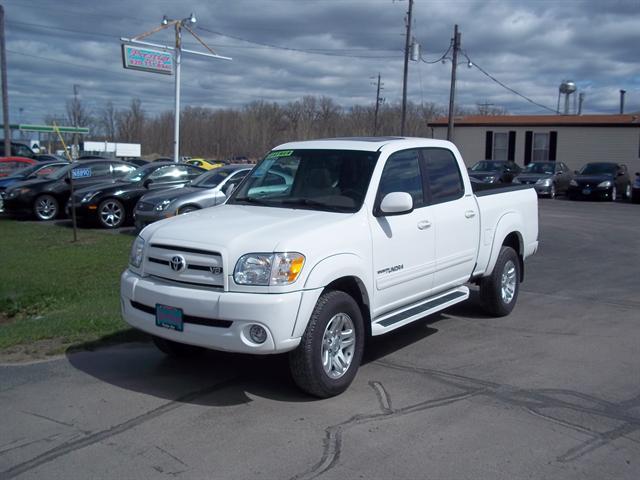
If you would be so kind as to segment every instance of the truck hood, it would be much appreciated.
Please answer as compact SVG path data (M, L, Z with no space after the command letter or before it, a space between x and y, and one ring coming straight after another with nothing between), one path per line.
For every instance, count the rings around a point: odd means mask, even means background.
M299 209L266 207L249 205L222 205L215 208L206 209L169 218L149 225L140 233L146 242L219 251L228 255L233 263L242 255L254 252L298 251L305 245L309 245L309 237L317 239L319 230L323 230L323 235L334 233L334 229L343 233L347 229L341 225L353 217L353 214L338 213Z

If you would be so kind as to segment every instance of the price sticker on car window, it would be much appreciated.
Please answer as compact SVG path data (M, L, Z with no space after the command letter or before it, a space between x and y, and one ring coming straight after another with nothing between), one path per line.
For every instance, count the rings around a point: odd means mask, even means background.
M72 178L75 179L83 178L87 178L92 176L92 170L89 166L84 168L76 168L72 170Z

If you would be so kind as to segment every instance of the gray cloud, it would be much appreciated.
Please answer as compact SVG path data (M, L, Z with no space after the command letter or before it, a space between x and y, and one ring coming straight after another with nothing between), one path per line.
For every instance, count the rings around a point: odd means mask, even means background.
M385 85L383 95L389 103L401 100L404 17L408 3L388 0L196 0L179 2L160 0L112 0L106 3L93 0L6 0L5 4L9 69L10 113L13 120L41 122L47 113L63 114L66 100L72 97L74 83L79 85L83 102L96 113L110 100L120 108L137 96L150 114L173 109L173 78L122 69L119 37L136 35L157 26L163 14L180 18L193 11L198 17L197 32L221 54L234 57L233 62L216 61L185 55L183 67L182 104L216 108L237 107L254 100L289 102L307 95L327 95L343 106L374 103L375 89L370 78L380 72ZM449 45L454 22L461 27L463 49L474 62L506 84L543 105L555 108L560 80L571 77L586 95L585 113L617 113L619 88L627 89L627 111L640 111L640 6L637 1L488 1L476 0L440 1L415 0L414 34L423 47L423 57L428 60L438 59ZM488 102L514 113L546 113L500 87L476 69L460 65L457 89L458 104L473 108L477 102ZM416 103L425 102L448 105L450 63L439 64L411 63L409 79L409 98ZM149 37L160 44L173 41L171 31ZM316 54L267 47L263 44L312 51ZM188 48L200 48L193 38L184 40Z

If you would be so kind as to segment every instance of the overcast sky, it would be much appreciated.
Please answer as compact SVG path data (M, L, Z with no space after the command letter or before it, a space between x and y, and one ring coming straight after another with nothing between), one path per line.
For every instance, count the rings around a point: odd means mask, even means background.
M78 85L82 101L96 114L110 101L122 108L134 97L140 98L144 109L151 114L173 109L173 77L122 69L120 38L138 35L159 25L162 16L184 18L192 12L197 16L196 32L221 55L233 57L233 62L183 55L182 103L188 105L219 108L240 106L254 100L289 102L307 95L327 95L344 107L375 103L373 77L380 73L384 84L383 96L389 104L401 101L405 16L409 1L366 0L4 0L11 122L41 123L47 113L64 114L65 102L73 96L73 84ZM627 91L625 112L640 112L640 0L578 0L493 0L415 0L413 30L426 62L439 59L449 46L454 24L459 24L464 52L477 65L503 83L540 104L555 110L560 81L571 78L586 95L583 113L618 113L620 88ZM472 108L481 102L504 108L514 114L542 114L550 112L519 97L495 83L476 68L461 63L458 69L457 104ZM409 100L448 105L451 63L409 62ZM174 39L169 31L149 36L150 41L170 44ZM185 38L185 47L202 50L192 38Z

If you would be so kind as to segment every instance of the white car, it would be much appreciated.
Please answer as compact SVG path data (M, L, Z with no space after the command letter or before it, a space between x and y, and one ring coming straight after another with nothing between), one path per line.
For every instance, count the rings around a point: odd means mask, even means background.
M360 364L366 335L381 335L469 298L468 283L478 283L484 308L495 316L507 315L515 306L526 259L538 249L537 194L528 186L511 186L474 192L460 153L452 143L432 139L384 137L320 140L285 144L275 148L254 168L223 205L157 222L145 228L133 244L130 263L121 280L122 313L129 325L152 334L156 345L168 355L187 355L201 347L234 352L271 354L290 351L290 368L297 385L314 396L327 397L341 393L350 385ZM286 189L264 189L272 172L286 173L294 180Z

